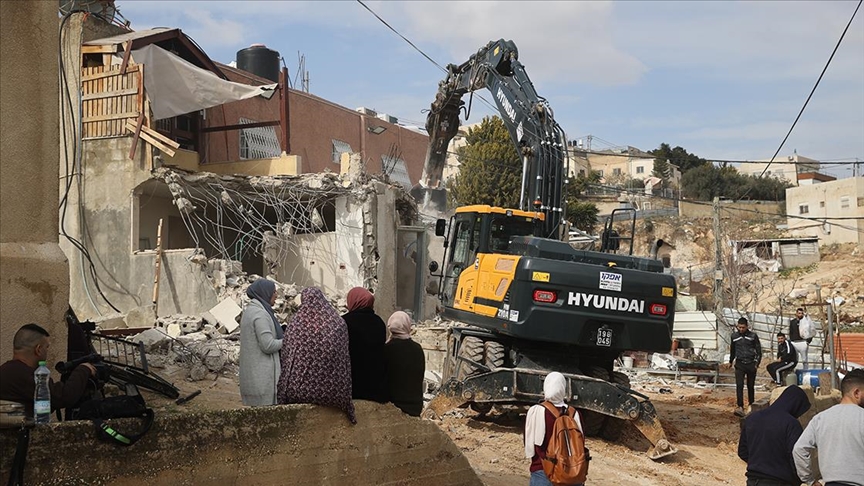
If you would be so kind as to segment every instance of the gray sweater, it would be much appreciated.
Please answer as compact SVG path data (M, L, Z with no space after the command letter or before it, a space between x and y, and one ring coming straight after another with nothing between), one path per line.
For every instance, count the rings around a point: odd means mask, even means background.
M813 450L818 450L818 463L823 482L840 482L851 485L864 486L864 408L851 404L838 404L816 415L811 421L794 446L793 455L798 475L803 482L809 485L815 481L811 463Z
M276 388L279 378L281 369L279 352L282 346L282 339L276 339L275 325L270 315L258 301L252 300L243 311L240 324L241 332L240 354L239 358L240 390L243 404L249 406L263 406L276 404Z

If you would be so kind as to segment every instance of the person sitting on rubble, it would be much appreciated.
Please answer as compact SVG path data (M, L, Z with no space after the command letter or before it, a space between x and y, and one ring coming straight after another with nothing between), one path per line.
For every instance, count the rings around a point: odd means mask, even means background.
M280 354L282 370L278 385L277 399L279 404L305 403L333 407L344 411L352 423L356 423L354 404L351 398L352 389L348 331L345 322L319 289L310 286L300 292L301 305L290 321L286 333L286 344Z
M396 311L390 317L387 324L391 337L385 347L385 352L387 367L387 382L392 403L408 415L420 417L423 406L423 383L425 375L425 355L420 345L411 339L411 318L406 312Z
M766 485L781 486L799 486L801 482L796 471L791 450L804 430L798 420L811 406L805 392L797 386L790 386L767 408L751 414L746 418L741 428L738 450L738 456L747 463L746 477L748 486Z
M47 361L50 339L49 333L39 325L30 323L23 326L13 336L13 358L0 366L0 399L23 404L27 417L33 417L35 389L34 373L41 361ZM55 382L49 378L49 386L51 394L51 412L76 405L86 393L89 380L96 375L96 368L91 363L82 363L73 369L66 382Z
M240 392L243 404L249 406L267 406L276 404L276 392L281 370L279 352L283 345L284 333L272 308L276 300L276 287L274 282L264 278L259 278L248 287L247 294L251 300L242 313L239 364Z
M797 364L797 353L796 349L786 337L784 333L777 333L778 347L777 355L778 361L767 364L767 371L777 385L782 385L782 374L789 370L793 370Z
M387 390L386 366L384 350L387 334L385 323L374 311L374 295L368 290L361 287L354 287L347 293L347 305L349 312L342 316L346 323L349 337L349 349L351 362L352 392L353 399L369 400L384 403L389 401Z

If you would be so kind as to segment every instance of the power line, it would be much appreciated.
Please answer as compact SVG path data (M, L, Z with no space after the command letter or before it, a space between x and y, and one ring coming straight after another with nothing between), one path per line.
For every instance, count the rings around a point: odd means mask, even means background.
M792 125L773 156L760 175L764 175L788 139L798 122L826 72L844 38L860 7L864 0L859 0L858 4L842 33L830 56L805 102L795 119ZM749 192L749 188L742 198L746 196Z
M361 0L356 1L362 6L393 32L404 40L428 60L444 72L448 72L445 68L440 65L429 56L412 42L394 28L376 13Z

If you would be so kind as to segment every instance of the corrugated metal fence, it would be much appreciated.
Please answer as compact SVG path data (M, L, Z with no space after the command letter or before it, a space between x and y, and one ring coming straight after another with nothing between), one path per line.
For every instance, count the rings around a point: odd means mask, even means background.
M743 313L735 309L723 308L723 318L719 324L713 312L692 311L688 312L676 312L673 336L678 339L686 339L690 341L695 349L703 348L709 350L728 351L730 335L734 332L737 321L742 316L747 318L751 328L759 337L766 358L772 359L776 352L777 343L776 334L780 332L789 333L789 318L772 314L754 313ZM821 353L823 345L821 331L810 344L809 351L810 362L816 364L822 363ZM822 329L822 322L814 320L817 329Z

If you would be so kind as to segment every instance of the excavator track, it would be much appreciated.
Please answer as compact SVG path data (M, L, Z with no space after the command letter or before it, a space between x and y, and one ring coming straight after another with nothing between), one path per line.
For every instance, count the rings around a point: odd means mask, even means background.
M514 367L496 366L501 360L497 359L503 352L503 347L497 343L489 346L490 340L484 342L479 336L464 336L458 331L450 336L448 354L444 366L445 381L424 411L423 416L430 419L440 418L449 410L468 406L482 413L488 412L493 405L531 405L543 400L543 381L550 370L539 370ZM648 452L649 459L656 460L676 453L677 449L669 442L655 409L647 397L629 388L629 381L625 375L615 372L611 375L612 382L605 380L611 376L607 370L596 367L589 367L588 372L595 376L566 373L568 404L583 411L586 417L597 417L595 430L585 430L587 435L599 435L610 440L617 440L624 423L630 422L651 442L652 447ZM468 369L473 370L468 376L457 371ZM465 348L459 344L469 344Z

